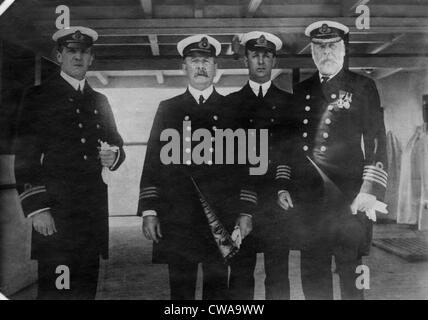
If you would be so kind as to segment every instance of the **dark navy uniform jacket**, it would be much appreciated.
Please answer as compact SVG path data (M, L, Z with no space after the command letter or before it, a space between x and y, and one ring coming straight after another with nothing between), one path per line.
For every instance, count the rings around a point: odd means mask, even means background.
M161 102L155 117L149 140L141 179L138 215L142 215L143 211L150 210L155 210L159 219L163 237L158 244L154 243L153 256L153 263L176 263L181 261L194 262L220 261L221 257L212 236L196 190L190 178L194 178L211 206L216 212L219 219L231 234L238 216L240 212L252 213L253 202L244 200L239 203L239 192L242 179L238 178L244 170L244 166L231 164L215 164L215 156L213 151L213 164L194 164L188 165L182 162L182 154L180 164L162 164L160 157L161 149L167 142L159 140L164 129L176 129L183 140L183 121L191 121L191 132L201 128L208 129L213 138L217 129L234 128L234 113L225 103L225 98L219 94L215 90L204 103L199 105L188 90L186 92L168 100ZM180 144L180 153L184 152L182 144ZM193 141L192 148L200 143Z
M292 173L290 163L290 159L281 155L282 149L281 145L286 141L285 138L288 121L292 105L292 95L278 88L272 83L265 95L263 99L259 99L254 93L248 82L241 90L231 94L227 97L229 106L237 111L237 120L241 127L248 129L268 129L268 167L267 172L263 175L254 175L250 177L252 191L256 192L258 201L254 225L257 236L262 238L275 237L285 233L285 230L282 222L286 216L285 211L280 208L277 204L278 191L283 190L288 190Z
M373 80L349 71L342 70L325 84L321 84L318 73L295 86L294 90L295 100L295 105L291 114L288 137L293 137L282 155L287 159L288 155L293 163L293 184L297 191L293 196L298 197L297 201L304 202L314 201L323 195L323 182L327 176L330 182L338 188L344 200L350 204L359 192L363 192L375 195L382 202L386 190L387 174L386 141L383 114L377 89ZM319 169L325 174L324 180L320 174Z
M32 243L32 257L36 259L54 257L58 258L65 254L78 254L89 243L93 244L98 252L107 258L108 253L108 214L107 187L101 176L102 168L98 154L99 140L119 147L119 154L116 162L110 170L116 170L125 159L125 154L122 148L123 142L118 132L110 106L106 97L95 91L86 82L83 94L77 91L58 74L38 86L32 87L25 93L21 107L18 125L18 134L15 146L16 161L15 167L18 189L24 214L29 216L50 207L58 232L51 236L46 237L33 230Z

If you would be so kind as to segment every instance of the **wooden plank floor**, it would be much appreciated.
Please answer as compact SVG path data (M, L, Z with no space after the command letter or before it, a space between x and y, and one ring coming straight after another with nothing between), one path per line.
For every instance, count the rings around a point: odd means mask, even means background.
M146 300L169 299L169 289L166 265L154 265L150 263L151 257L151 243L143 238L141 231L141 217L112 217L110 221L111 235L111 260L102 263L97 299L142 299ZM428 262L409 263L402 259L372 246L372 254L363 261L370 269L370 289L366 291L366 299L428 299ZM290 265L291 299L304 299L300 279L300 253L293 250L290 254ZM404 226L400 226L392 225L375 225L374 238L389 236L411 237L421 233ZM255 299L264 299L264 284L263 255L259 254L255 273L256 279L256 286ZM36 284L11 297L17 299L34 299L36 292ZM333 279L335 299L340 299L340 294L338 288L338 276L334 275ZM198 277L196 298L201 299L201 284L200 277Z

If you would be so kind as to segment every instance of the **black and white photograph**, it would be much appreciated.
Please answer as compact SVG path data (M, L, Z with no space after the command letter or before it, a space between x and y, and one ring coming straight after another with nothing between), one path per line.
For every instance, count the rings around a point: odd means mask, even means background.
M428 0L0 0L0 300L143 300L165 319L177 316L198 319L239 315L264 316L271 301L282 300L280 307L287 308L286 300L428 300Z

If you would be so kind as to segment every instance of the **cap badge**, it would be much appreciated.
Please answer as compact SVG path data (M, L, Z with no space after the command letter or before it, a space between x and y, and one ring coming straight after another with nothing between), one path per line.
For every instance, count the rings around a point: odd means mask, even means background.
M266 46L267 42L266 43L266 39L264 35L261 35L256 41L257 45L264 46Z
M83 37L82 33L78 30L72 35L72 38L75 40L81 40Z
M209 49L210 47L210 45L207 38L205 37L203 37L198 44L198 47L201 49Z
M319 29L319 33L324 34L326 34L331 33L331 29L329 28L327 24L323 24Z

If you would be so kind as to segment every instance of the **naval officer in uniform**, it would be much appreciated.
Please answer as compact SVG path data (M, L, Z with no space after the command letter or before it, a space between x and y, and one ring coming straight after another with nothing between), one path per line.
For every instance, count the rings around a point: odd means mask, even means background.
M102 170L116 170L125 159L125 154L122 148L123 142L117 130L111 108L106 97L92 89L87 82L85 75L94 58L92 46L98 35L94 30L85 27L71 27L57 31L52 37L57 45L56 56L60 66L60 71L41 85L30 88L24 96L19 116L18 131L15 148L16 159L15 166L19 196L25 216L31 220L33 226L31 258L38 260L38 299L94 299L96 293L100 255L107 259L108 251L108 216L107 185L103 182ZM105 147L100 151L102 142ZM65 277L58 280L60 274Z
M364 291L357 287L356 278L360 275L356 269L362 262L361 258L369 253L372 233L372 221L385 193L387 178L386 144L383 114L377 89L374 80L344 69L345 47L344 39L349 30L345 25L332 21L319 21L307 26L305 33L311 40L312 58L318 70L314 75L295 86L294 91L296 102L291 114L294 118L289 127L293 134L288 136L292 153L283 152L284 159L292 158L293 187L290 193L294 204L296 216L292 239L298 239L297 245L301 250L301 262L303 290L307 299L332 299L331 256L335 257L336 271L340 277L342 299L361 299Z
M242 232L246 231L252 218L248 216L254 206L253 202L245 199L239 203L239 188L234 177L241 171L238 165L214 163L214 142L209 151L212 155L210 160L198 163L191 157L182 163L186 155L180 154L177 163L166 163L161 158L162 149L167 144L161 137L167 130L173 129L182 134L183 130L193 132L199 129L207 129L213 138L217 129L234 128L234 113L225 102L225 98L217 92L213 85L213 81L216 71L215 58L221 53L221 45L216 39L207 35L194 35L181 40L177 45L178 52L183 58L183 66L188 82L185 92L168 100L161 102L157 111L150 134L141 180L138 214L143 217L143 232L146 238L154 241L153 252L153 263L168 264L171 300L188 300L195 299L196 282L198 263L202 263L203 275L203 299L228 299L228 268L216 245L192 178L196 181L209 204L216 212L218 219L230 234L234 229L236 223L242 227ZM192 137L186 137L189 146L182 151L192 156L196 141L190 141ZM179 141L178 150L184 149ZM184 136L179 139L184 143Z
M249 71L249 81L241 90L231 94L227 98L229 107L237 110L237 120L244 129L268 129L268 167L265 174L251 177L252 184L250 190L243 189L240 196L245 199L251 196L257 200L256 212L253 223L254 229L248 238L243 240L240 252L231 264L230 289L233 299L254 299L254 274L257 252L264 252L265 286L266 299L289 299L288 259L289 253L286 227L287 223L287 215L283 211L293 205L289 195L289 185L291 177L291 169L287 160L280 159L280 147L292 101L292 95L276 87L271 80L272 69L276 62L276 53L282 48L282 41L276 36L266 32L253 31L244 35L240 43L245 46L245 63ZM279 193L283 209L278 204L277 199Z

